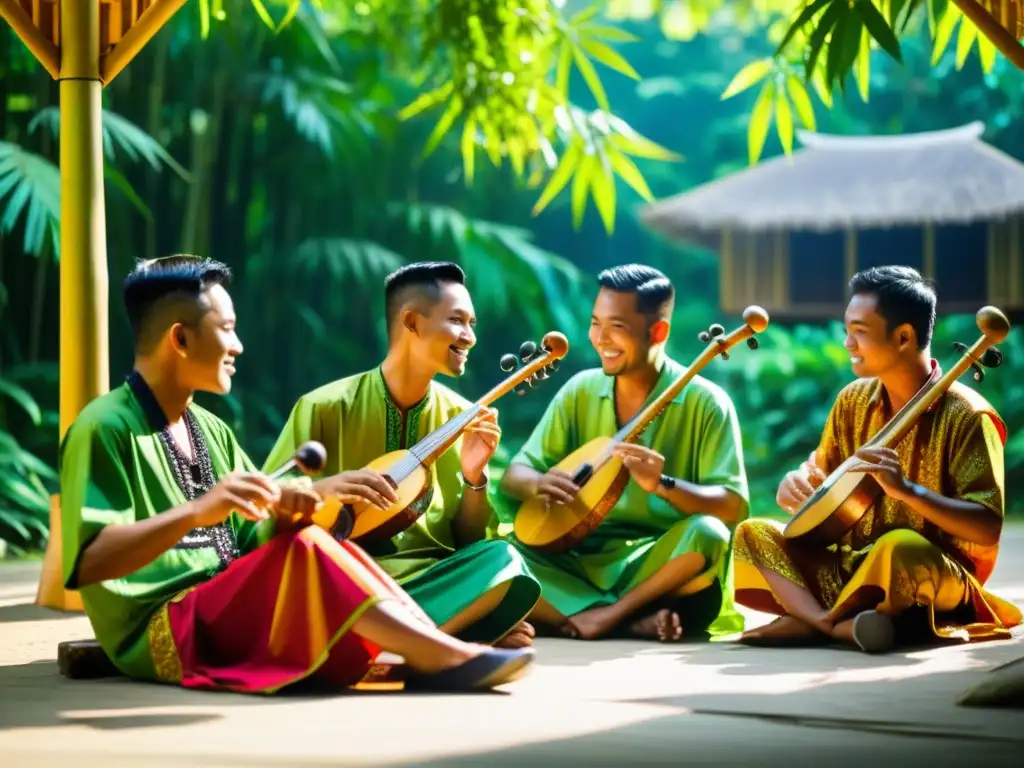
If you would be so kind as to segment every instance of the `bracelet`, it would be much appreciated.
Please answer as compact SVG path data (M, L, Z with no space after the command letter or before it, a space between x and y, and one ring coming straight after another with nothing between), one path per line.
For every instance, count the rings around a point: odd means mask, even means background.
M675 479L668 475L662 473L659 483L668 490L672 490L676 488L676 483Z
M488 484L488 480L485 474L483 483L479 485L474 485L468 482L468 481L460 472L460 476L465 487L466 487L474 491L481 491L486 489Z

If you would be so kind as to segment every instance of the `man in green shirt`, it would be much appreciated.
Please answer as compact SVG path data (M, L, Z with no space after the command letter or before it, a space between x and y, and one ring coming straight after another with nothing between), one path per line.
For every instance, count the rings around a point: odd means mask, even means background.
M747 516L748 492L738 423L732 401L720 387L696 375L634 444L620 444L616 449L632 477L620 499L598 528L567 554L551 554L535 550L512 538L542 585L542 599L532 617L537 624L558 626L565 636L592 639L615 633L673 641L686 637L717 638L743 630L743 620L733 603L730 546L732 528ZM601 367L576 374L561 388L502 479L506 521L522 501L538 498L567 504L580 491L568 473L549 468L592 439L611 436L687 370L664 352L674 303L674 289L664 274L648 266L632 264L609 269L599 275L600 290L591 315L590 340L601 359Z
M356 545L337 542L321 528L304 523L320 508L321 496L307 481L281 484L256 470L225 423L192 401L194 392L229 393L241 346L233 306L226 288L230 275L225 265L185 255L144 262L125 280L124 297L135 340L135 369L124 384L84 407L61 443L60 467L64 586L79 590L99 644L120 671L131 677L197 688L270 693L310 676L341 687L359 682L382 649L401 655L413 671L406 686L433 688L489 687L515 678L529 662L528 649L504 651L463 643L442 633Z
M461 377L474 342L475 311L460 267L450 261L409 264L387 277L384 290L389 349L385 360L375 368L324 385L300 397L264 466L268 470L283 463L303 441L316 440L328 446L327 477L344 471L371 479L375 485L354 493L382 509L398 498L380 473L360 469L385 454L409 448L472 404L434 378L438 375ZM467 640L511 647L530 646L535 630L524 621L540 597L540 586L515 548L503 541L485 539L492 512L487 495L487 466L501 437L494 410L488 410L430 466L427 493L414 504L421 514L410 527L382 542L368 543L365 548L443 630Z

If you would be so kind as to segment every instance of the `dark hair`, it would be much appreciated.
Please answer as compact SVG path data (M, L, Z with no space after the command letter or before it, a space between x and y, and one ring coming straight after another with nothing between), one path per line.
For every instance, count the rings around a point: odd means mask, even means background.
M413 297L421 299L430 306L439 301L441 285L447 283L465 284L465 274L461 267L452 262L433 261L408 264L392 272L385 280L385 309L387 325L389 332L401 308Z
M875 296L877 312L886 322L888 332L903 324L909 324L915 331L919 350L925 349L930 343L935 323L937 298L933 286L915 269L904 266L883 266L867 269L854 275L849 283L852 295L867 294Z
M637 310L651 321L659 319L667 320L671 318L674 302L675 292L672 284L665 274L655 268L639 264L627 264L604 270L598 276L598 281L601 286L617 292L632 293L637 295L636 304Z
M209 309L202 294L215 284L227 286L231 279L231 270L224 264L213 260L186 254L176 255L140 262L123 282L123 298L137 351L146 350L173 322L197 323ZM174 309L169 312L157 311L165 307ZM161 317L165 322L155 323Z

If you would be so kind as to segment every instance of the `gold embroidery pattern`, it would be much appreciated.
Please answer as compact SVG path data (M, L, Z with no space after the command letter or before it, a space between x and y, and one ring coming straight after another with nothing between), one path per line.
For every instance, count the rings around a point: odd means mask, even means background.
M151 654L158 679L164 682L179 683L183 677L183 670L171 629L169 618L168 604L164 604L151 618L147 628L147 633Z

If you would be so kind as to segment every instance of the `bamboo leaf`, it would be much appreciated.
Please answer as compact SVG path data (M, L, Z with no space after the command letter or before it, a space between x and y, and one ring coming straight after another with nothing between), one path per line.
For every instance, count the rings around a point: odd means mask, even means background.
M580 27L595 17L601 9L601 4L594 3L589 6L581 10L569 19L569 25L573 27Z
M805 62L805 75L809 79L816 69L816 64L826 37L841 18L844 9L843 4L837 1L829 5L818 21L817 25L809 40L807 51L807 58ZM831 93L831 79L822 83L827 86L827 91Z
M572 217L574 229L578 230L582 224L585 215L587 196L591 175L597 162L596 155L585 155L581 160L574 176L571 194Z
M302 6L303 0L291 0L288 8L280 23L274 28L276 34L280 32L288 26L298 13Z
M852 14L844 14L839 18L834 27L828 45L828 50L826 56L826 63L825 80L831 90L836 80L841 78L841 64L843 57L843 49L845 44L847 31L853 19Z
M957 7L951 3L949 3L942 18L937 27L931 60L932 67L940 61L950 42L957 23L961 17L961 13Z
M30 418L34 426L40 426L42 418L42 413L40 408L33 397L27 391L17 384L7 379L0 378L0 393L8 397L20 406Z
M109 163L104 163L104 176L109 181L123 194L131 205L149 222L153 221L152 213L124 175Z
M600 79L594 67L581 48L573 45L572 50L573 58L585 81L592 93L599 108L604 111L610 111L610 106L607 97Z
M200 16L200 35L202 40L208 39L210 28L210 8L209 4L210 0L200 0L199 6Z
M640 76L622 55L604 43L593 39L581 41L582 48L603 64L637 81L641 80Z
M461 148L466 182L467 186L473 184L476 140L477 120L474 114L467 119L462 133Z
M798 118L805 128L812 131L816 129L816 120L810 96L804 84L794 74L788 74L786 80L786 88Z
M843 33L843 40L841 48L841 56L837 75L841 88L845 94L846 80L847 76L853 68L860 50L864 27L863 20L859 17L851 14Z
M968 18L964 17L961 23L957 42L956 55L956 67L959 71L963 66L977 36L977 29L974 25Z
M628 156L613 147L609 149L612 166L622 179L647 202L653 202L654 198L643 176L637 167Z
M813 0L815 1L806 6L787 31L776 51L776 55L781 54L794 35L807 24L814 15L830 2L836 2L839 0Z
M590 167L590 188L597 208L608 235L612 235L614 231L616 208L616 190L615 177L610 165L595 156L595 160Z
M978 35L979 57L983 71L987 74L993 71L996 59L997 49L992 41L986 35Z
M276 26L266 7L261 0L250 0L255 9L257 14L264 23L271 29L275 29Z
M832 108L832 98L831 93L825 83L823 70L819 67L814 72L811 80L816 92L826 107Z
M580 29L590 35L603 38L607 40L618 42L639 42L640 38L626 31L619 28L605 25L595 24L588 24Z
M757 60L746 65L735 75L721 96L721 100L725 100L748 89L765 78L772 69L773 64L771 58L765 58Z
M400 121L404 121L424 111L437 105L449 97L453 90L454 86L453 82L448 82L447 84L431 91L419 95L415 100L398 112L397 116Z
M749 161L751 165L755 164L760 157L766 140L769 126L771 121L775 87L774 82L768 81L762 89L752 111L748 132L748 151Z
M572 61L572 43L568 38L564 38L562 42L556 73L555 86L559 93L568 99L570 70Z
M869 97L870 77L871 36L866 26L862 30L861 35L860 48L856 62L855 77L862 100L867 103Z
M538 215L564 188L576 170L582 155L583 147L583 139L576 139L564 153L551 177L534 206L532 212L534 216Z
M668 161L682 160L681 156L667 149L644 137L637 134L630 136L616 134L611 139L612 143L619 149L633 156Z
M450 101L448 107L436 124L434 129L429 137L423 153L424 157L428 156L435 150L456 120L462 111L462 99L458 96L454 96Z
M785 155L789 156L792 152L794 129L792 111L784 89L776 89L777 94L775 102L775 118L777 133Z
M864 25L881 47L897 61L902 63L902 55L899 41L886 20L871 0L860 0L855 4L860 17Z

